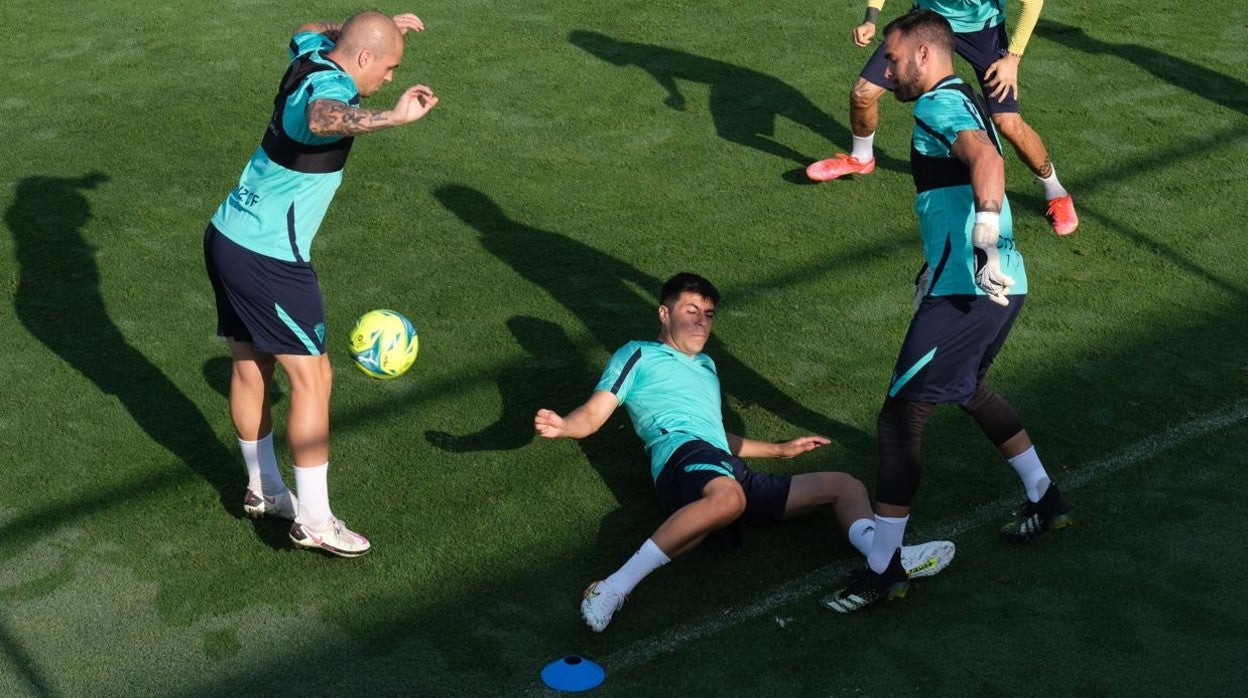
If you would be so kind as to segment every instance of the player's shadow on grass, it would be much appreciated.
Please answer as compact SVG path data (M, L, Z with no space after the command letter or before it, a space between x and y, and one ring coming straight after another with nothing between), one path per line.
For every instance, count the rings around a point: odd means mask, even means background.
M452 185L439 188L433 194L442 205L479 233L483 247L515 270L522 277L541 288L580 319L600 345L612 352L630 340L656 337L658 330L657 299L639 294L637 288L656 294L663 281L571 238L513 221L487 195L465 186ZM874 458L874 441L859 430L819 414L792 399L734 355L717 337L713 336L704 351L716 362L724 393L746 405L755 404L803 430L827 436L852 450L856 460ZM590 375L590 380L548 407L560 412L575 407L589 395L598 376ZM732 409L725 407L725 426L731 431L741 434L742 422ZM762 438L778 438L790 435L778 434ZM731 306L730 296L722 302Z
M200 410L160 370L126 339L109 315L100 291L100 276L92 247L82 238L82 229L92 217L90 204L83 192L109 181L105 174L94 172L80 178L33 176L18 181L14 202L6 212L5 221L14 238L15 254L20 270L14 304L17 319L37 339L106 394L115 396L142 430L216 489L224 509L241 518L241 488L235 458L219 440ZM116 493L100 492L97 497L29 514L5 526L0 547L10 548L10 540L34 540L35 536L19 535L58 525L67 518L115 504ZM285 547L285 532L260 523L255 527L259 536L271 545ZM152 486L173 486L182 474L155 474L146 483ZM108 468L106 462L91 467Z
M1106 42L1089 36L1081 28L1041 18L1037 25L1037 33L1048 39L1084 53L1115 56L1132 63L1152 74L1159 79L1232 110L1248 115L1248 84L1242 81L1193 62L1167 54L1154 48L1137 44Z
M620 40L593 31L575 30L568 34L572 44L615 66L637 66L651 75L667 93L662 103L672 109L683 112L686 102L677 81L681 80L706 84L709 88L709 107L717 135L729 141L795 162L803 168L816 159L774 139L776 118L783 117L818 134L831 144L847 144L851 140L849 131L820 109L796 88L772 76L747 68L669 48ZM894 171L908 171L907 163L877 153L877 166ZM801 169L784 175L791 182L809 183Z

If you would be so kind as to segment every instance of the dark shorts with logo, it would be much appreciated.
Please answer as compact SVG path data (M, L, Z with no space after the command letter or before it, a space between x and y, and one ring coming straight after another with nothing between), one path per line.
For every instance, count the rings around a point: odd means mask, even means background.
M262 353L317 356L324 353L325 317L324 303L315 272L309 263L289 262L258 254L232 241L210 224L204 235L204 252L206 268L214 290L218 318L217 335L252 344L254 350Z
M984 377L1003 345L1026 298L1025 294L1008 296L1010 305L1003 307L983 296L960 295L950 296L927 296L922 301L912 320L895 366L889 396L922 402L963 404L971 398L978 380Z
M761 473L750 470L742 459L701 440L695 440L683 445L674 452L662 469L655 483L657 494L668 516L686 505L702 499L704 486L715 477L727 476L733 478L742 486L746 499L746 508L743 518L750 522L768 522L781 520L784 514L791 482L790 476Z
M1016 113L1020 110L1016 95L1012 93L1002 102L987 96L991 91L985 84L985 72L990 65L1008 52L1008 41L1004 22L995 27L968 33L955 33L955 52L972 66L986 100L990 113ZM860 77L878 86L893 90L895 82L885 77L886 62L882 41L861 72Z

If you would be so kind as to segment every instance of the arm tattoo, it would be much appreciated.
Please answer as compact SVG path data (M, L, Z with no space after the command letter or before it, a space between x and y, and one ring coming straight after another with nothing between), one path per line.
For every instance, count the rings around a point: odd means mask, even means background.
M995 148L995 145L984 130L978 130L974 132L974 137L979 141L986 144L991 145Z
M322 99L313 101L308 108L308 117L309 129L317 136L352 136L376 131L390 126L386 112L364 108L354 107L335 100Z
M976 200L976 212L982 212L1001 213L1001 202L994 200Z

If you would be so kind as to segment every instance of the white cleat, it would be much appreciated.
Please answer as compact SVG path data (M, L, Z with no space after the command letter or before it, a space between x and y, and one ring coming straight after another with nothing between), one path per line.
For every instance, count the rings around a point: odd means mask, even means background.
M294 546L309 549L319 549L343 557L358 557L370 551L372 545L366 538L348 529L345 523L332 516L324 529L314 529L296 520L291 526L289 536Z
M592 583L584 590L581 606L581 615L590 628L595 632L602 632L610 622L614 613L620 609L626 600L626 596L618 592L612 587L600 580Z
M294 494L288 491L282 494L274 496L263 496L248 488L245 494L243 505L244 513L250 518L260 518L267 515L294 521L298 512L298 502Z
M950 541L930 541L922 544L901 547L901 557L902 565L911 579L932 576L943 570L952 562L956 549L954 543Z

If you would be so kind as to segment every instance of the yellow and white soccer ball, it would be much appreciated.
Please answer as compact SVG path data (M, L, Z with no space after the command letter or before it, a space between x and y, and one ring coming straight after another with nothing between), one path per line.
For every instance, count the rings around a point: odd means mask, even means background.
M409 320L402 314L392 310L378 309L364 314L357 321L349 336L351 356L357 368L370 377L381 379L393 379L403 374L412 366L417 356L419 345L417 331Z

